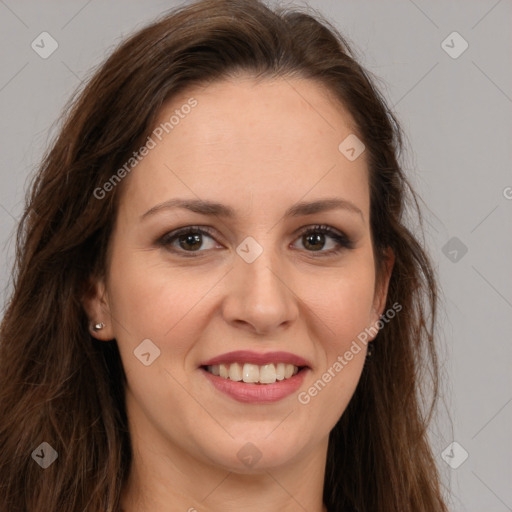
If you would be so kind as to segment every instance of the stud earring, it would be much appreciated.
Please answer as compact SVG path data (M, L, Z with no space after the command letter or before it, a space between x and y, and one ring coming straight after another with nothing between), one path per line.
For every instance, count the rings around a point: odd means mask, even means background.
M101 322L93 325L93 330L96 332L104 328L105 326L105 324Z

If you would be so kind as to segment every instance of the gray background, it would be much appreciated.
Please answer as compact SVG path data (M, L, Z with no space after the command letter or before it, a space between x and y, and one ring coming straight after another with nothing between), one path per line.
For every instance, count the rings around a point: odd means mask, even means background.
M443 386L444 404L431 431L432 443L454 511L493 512L512 511L512 408L511 363L512 317L512 291L510 214L512 209L511 142L512 79L511 36L512 4L511 0L458 2L313 0L280 2L284 5L310 5L331 20L354 44L362 63L381 78L380 85L409 137L405 168L426 203L426 241L441 281L443 312L440 319L440 344L445 382ZM0 79L1 149L0 234L2 245L0 279L3 306L9 293L14 243L12 235L22 210L27 182L56 128L55 123L70 95L121 39L179 2L173 1L26 1L0 0L1 68ZM60 46L51 56L44 60L30 46L42 31L48 31ZM455 440L470 456L454 470L446 463L440 453ZM455 36L443 41L456 30L470 47L455 59L444 50L459 53L463 42ZM457 466L464 452L457 446L447 460Z

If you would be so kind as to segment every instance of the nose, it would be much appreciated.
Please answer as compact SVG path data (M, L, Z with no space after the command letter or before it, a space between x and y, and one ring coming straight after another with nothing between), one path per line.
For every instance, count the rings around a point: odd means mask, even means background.
M226 322L255 334L268 334L291 325L298 316L299 309L297 297L293 290L293 284L290 280L289 273L285 272L282 264L270 250L264 249L261 255L252 263L248 263L236 255L234 267L226 278L226 294L223 304L223 314Z

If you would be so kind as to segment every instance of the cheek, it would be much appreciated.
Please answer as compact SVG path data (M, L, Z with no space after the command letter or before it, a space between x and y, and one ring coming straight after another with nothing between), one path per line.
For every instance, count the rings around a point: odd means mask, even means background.
M119 256L111 269L110 284L112 291L111 308L114 324L117 324L116 335L125 370L141 371L139 362L132 354L144 339L150 339L161 351L154 367L167 368L177 375L182 375L188 368L190 351L201 337L211 317L213 305L208 299L215 294L215 288L226 269L215 270L207 266L197 266L193 269L173 266L163 258L150 257L146 251L131 252L127 251L123 257Z
M318 420L333 427L346 408L358 384L366 357L365 329L371 325L374 294L375 277L372 257L362 255L357 261L337 272L335 277L323 281L322 293L318 287L315 294L309 293L308 304L315 314L319 328L318 334L317 353L320 365L310 377L298 398L298 403L310 410L310 414Z
M143 253L135 253L118 259L110 274L110 286L112 290L111 310L116 330L116 337L131 396L139 404L131 411L142 409L145 415L165 430L178 428L180 422L175 415L164 411L188 410L190 406L190 394L179 384L186 381L186 360L194 341L200 339L204 325L199 316L201 312L201 300L215 284L215 275L201 272L186 272L161 263L148 265L149 258ZM142 353L141 343L148 338L157 348L158 356L147 367L135 356ZM152 359L154 346L145 344L149 349Z
M308 286L304 286L305 299L318 317L328 328L327 332L330 339L327 348L342 349L345 344L355 337L371 323L373 309L375 278L373 268L373 261L368 257L368 262L360 261L356 264L338 270L329 277L323 278L317 278L316 283L310 280Z
M171 332L182 322L186 322L188 313L192 311L196 303L206 294L213 284L212 276L205 275L201 277L193 272L184 272L162 264L150 266L144 260L144 255L119 260L119 264L112 270L110 282L113 291L112 296L111 311L115 319L129 332L131 337L136 338L145 337L161 339Z

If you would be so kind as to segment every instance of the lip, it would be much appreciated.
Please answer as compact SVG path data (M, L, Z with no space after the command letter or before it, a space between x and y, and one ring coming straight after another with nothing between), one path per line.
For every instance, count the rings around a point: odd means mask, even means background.
M234 399L239 402L245 403L262 404L276 402L285 398L299 389L303 382L306 375L310 371L310 368L303 368L298 373L287 379L270 384L260 384L246 383L239 381L234 381L213 375L203 368L199 369L204 375L217 390Z
M217 356L201 363L200 366L216 365L217 364L246 363L255 364L260 366L266 364L275 363L273 364L281 363L292 364L299 367L306 367L311 368L311 364L303 358L294 354L288 352L278 351L262 353L252 351L240 350L238 351L234 351Z

